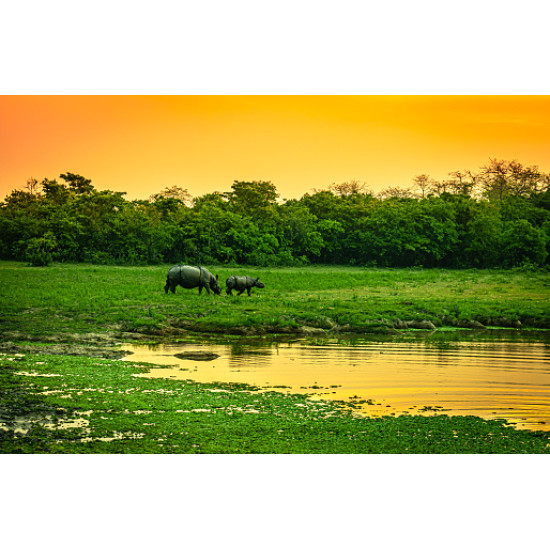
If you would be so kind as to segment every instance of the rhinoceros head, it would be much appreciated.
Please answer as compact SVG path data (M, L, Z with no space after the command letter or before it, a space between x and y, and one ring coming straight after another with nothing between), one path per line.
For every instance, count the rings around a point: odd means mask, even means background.
M254 280L254 286L255 286L259 288L263 288L265 287L264 283L259 281L259 277Z
M220 295L221 294L221 290L219 286L218 279L218 275L216 275L215 278L213 276L210 281L210 286L212 290L216 295Z

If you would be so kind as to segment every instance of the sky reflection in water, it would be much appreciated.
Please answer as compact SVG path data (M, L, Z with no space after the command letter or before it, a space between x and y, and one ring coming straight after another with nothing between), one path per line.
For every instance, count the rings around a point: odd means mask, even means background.
M281 391L312 394L315 398L343 400L357 399L364 400L357 412L371 416L408 413L463 415L475 415L486 419L503 418L522 428L550 430L550 346L539 342L448 342L436 345L425 342L365 342L358 345L327 344L321 345L308 345L302 342L269 344L259 347L245 345L165 344L152 347L127 344L122 348L133 352L125 360L149 362L174 368L154 368L145 376L162 378L187 379L202 382L238 382ZM173 355L183 352L212 352L221 356L213 360L179 359Z

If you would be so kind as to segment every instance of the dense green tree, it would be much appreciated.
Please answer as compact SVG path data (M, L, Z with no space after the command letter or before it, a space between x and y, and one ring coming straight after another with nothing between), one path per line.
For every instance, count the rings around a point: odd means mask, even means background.
M229 201L226 194L218 192L214 192L212 193L208 193L199 197L195 198L194 203L194 210L200 210L204 206L210 205L215 206L226 211L229 207Z
M44 179L41 183L43 193L50 203L59 205L64 204L70 197L70 192L66 185L58 183L57 180L52 180Z
M511 267L520 266L524 264L539 265L543 264L548 255L546 248L548 241L548 237L543 230L532 226L526 219L517 219L505 224L500 240L500 260L499 265L506 267Z
M256 211L261 208L265 208L275 204L278 194L275 186L270 181L255 181L251 182L235 181L232 186L232 191L227 194L230 203L235 210L244 213Z
M450 181L434 182L425 175L424 197L407 193L385 193L375 197L365 185L354 180L309 193L298 199L279 201L277 190L270 181L234 182L230 193L213 192L191 199L186 190L178 187L167 188L145 200L127 201L124 193L96 190L88 178L68 172L59 176L63 183L45 178L40 184L31 177L24 191L14 191L0 203L0 257L45 264L51 261L87 261L99 263L141 264L158 263L292 265L318 262L322 263L387 266L494 267L501 266L548 265L550 249L550 177L534 167L524 167L519 162L493 161L480 172L452 172ZM473 194L477 188L485 190L483 196Z
M465 232L463 236L462 245L462 251L460 264L456 267L497 267L500 256L500 237L502 230L502 223L498 206L487 202L480 202L473 207L464 229Z
M311 261L319 257L324 246L324 242L321 234L318 229L317 217L310 213L306 205L293 201L289 201L280 208L280 215L281 239L283 247L287 248L295 255L299 258Z

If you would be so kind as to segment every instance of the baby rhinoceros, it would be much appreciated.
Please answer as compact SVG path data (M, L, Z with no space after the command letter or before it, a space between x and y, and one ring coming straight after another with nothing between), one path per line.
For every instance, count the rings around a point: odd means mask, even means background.
M227 295L232 295L232 290L240 291L238 293L239 296L246 290L249 297L251 294L251 290L253 287L264 288L264 283L260 282L258 277L255 279L251 277L247 276L235 276L231 275L226 281L226 288Z

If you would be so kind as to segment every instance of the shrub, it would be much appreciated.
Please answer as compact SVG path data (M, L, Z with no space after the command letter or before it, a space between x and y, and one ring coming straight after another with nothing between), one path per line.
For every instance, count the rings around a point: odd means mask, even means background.
M47 266L53 259L53 253L57 247L57 241L52 233L48 232L42 237L37 237L29 239L26 244L25 257L26 260L30 266Z

